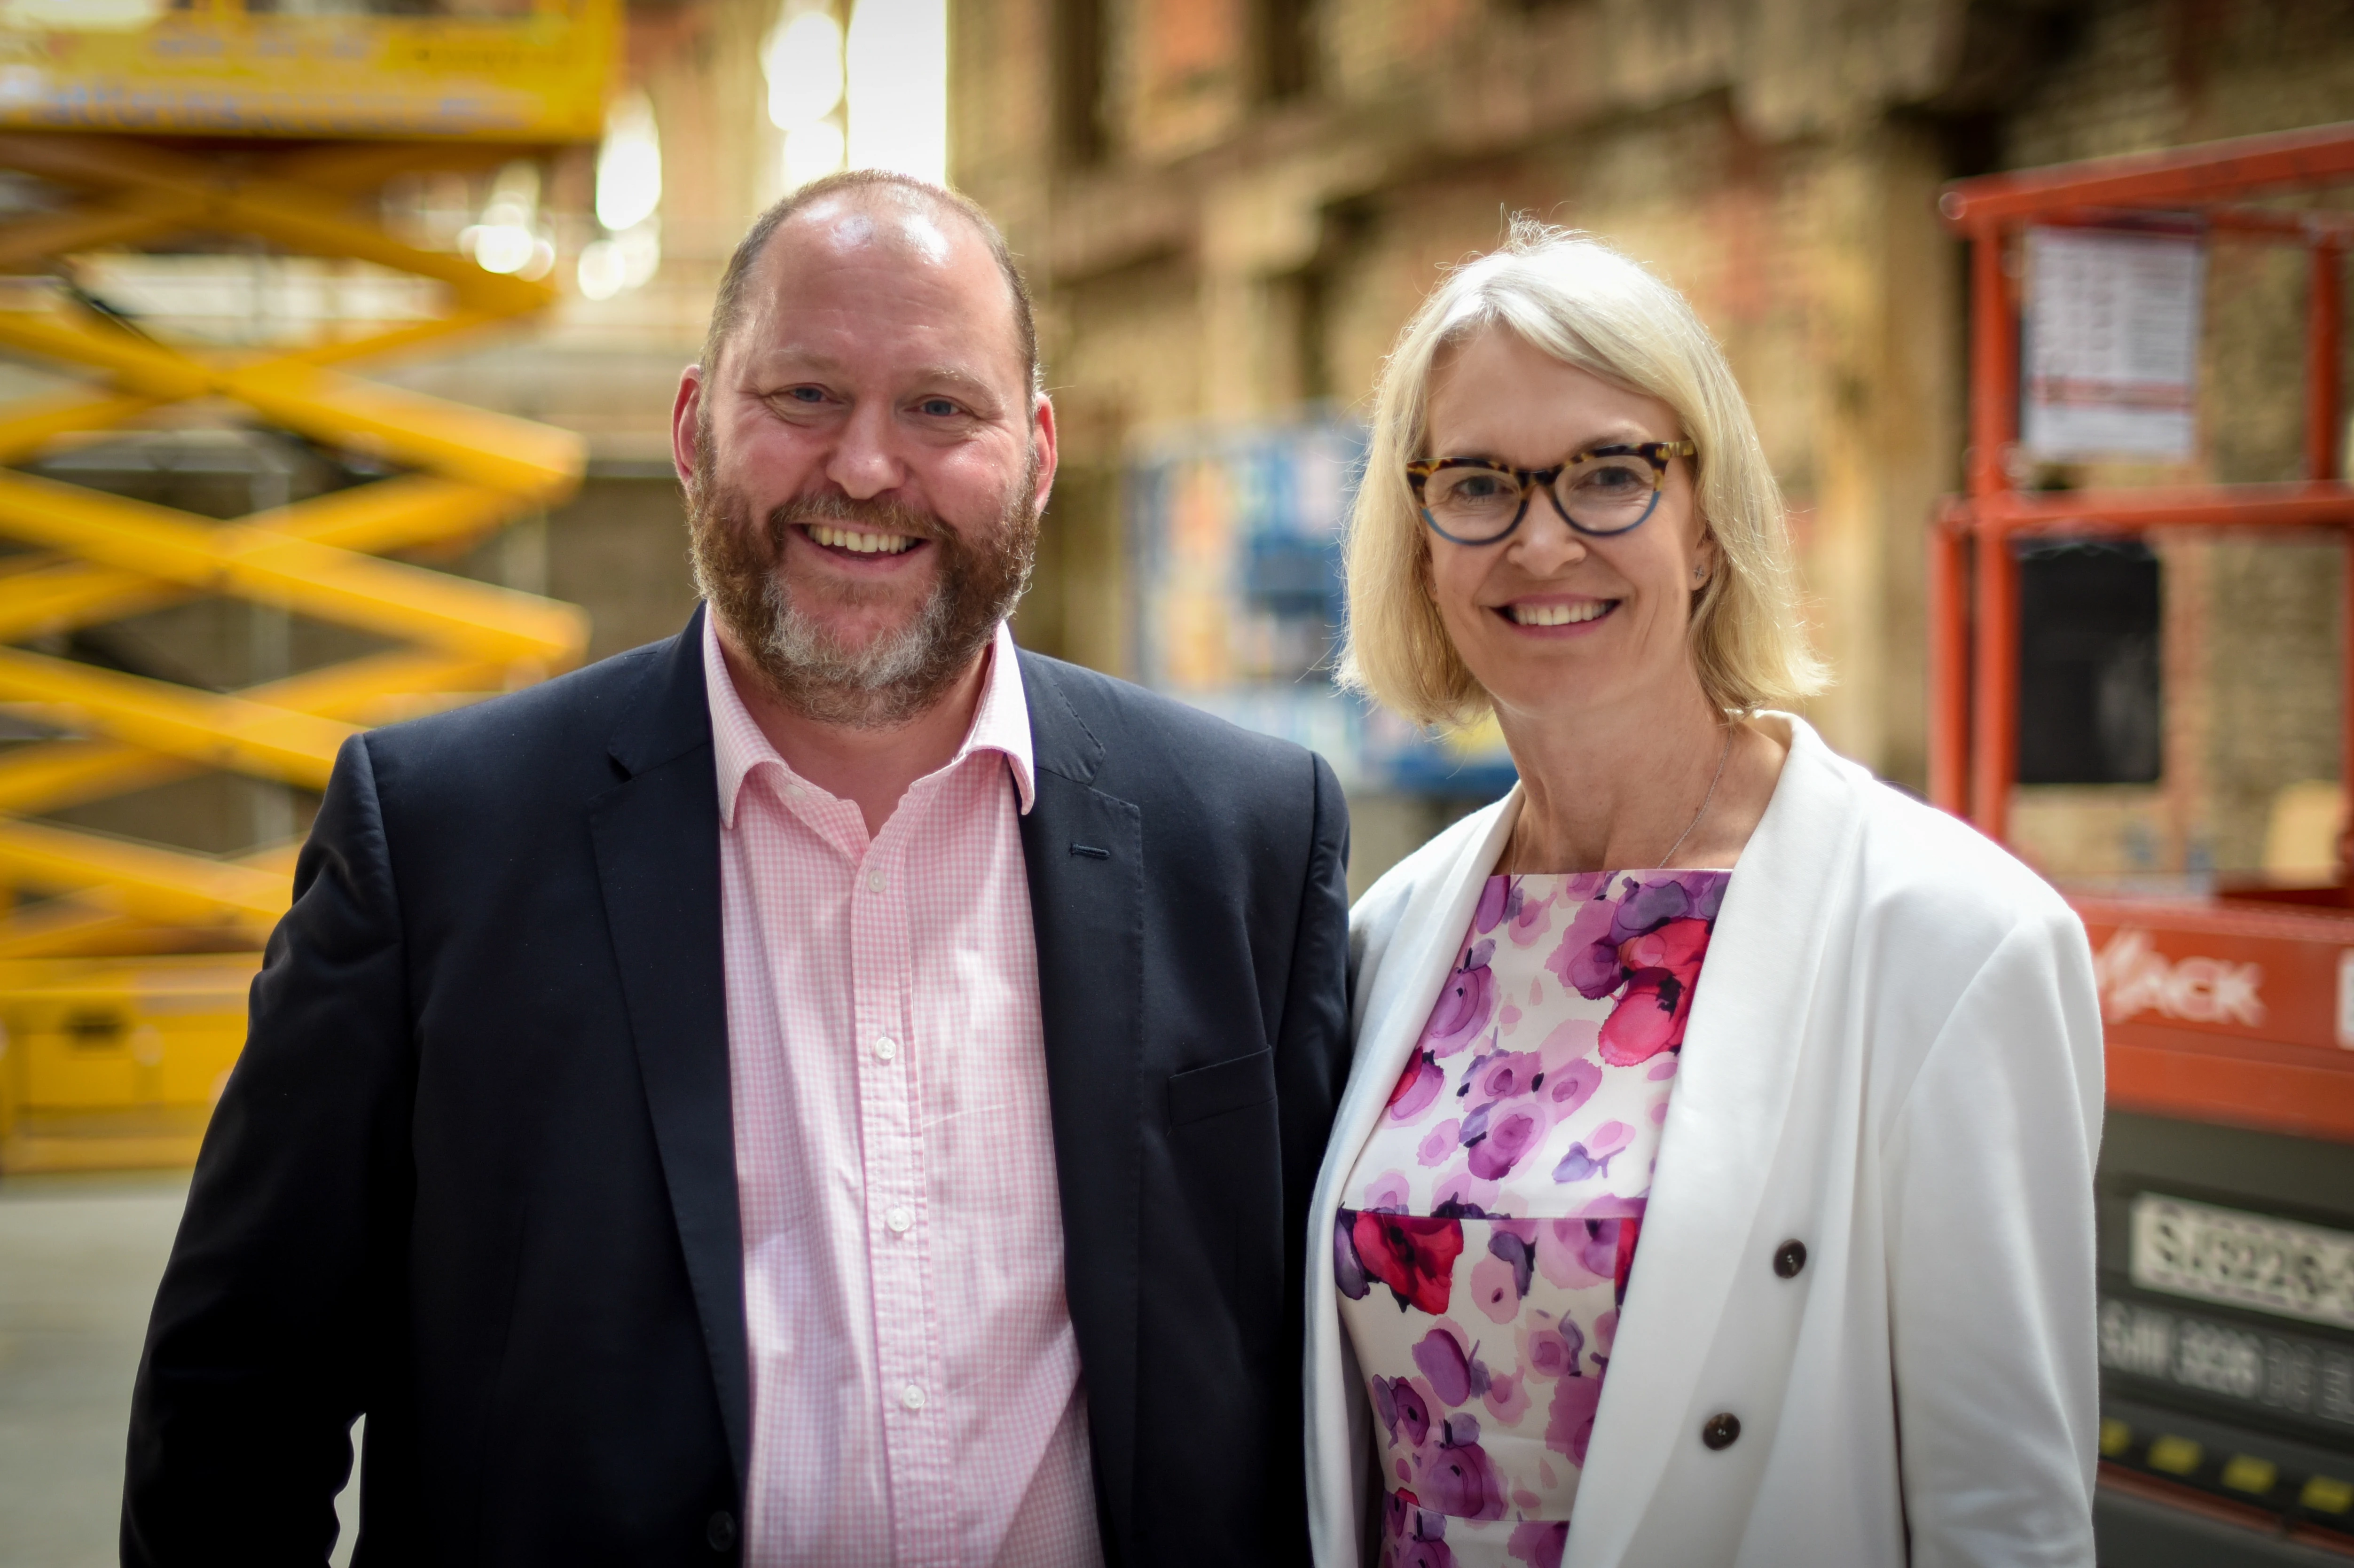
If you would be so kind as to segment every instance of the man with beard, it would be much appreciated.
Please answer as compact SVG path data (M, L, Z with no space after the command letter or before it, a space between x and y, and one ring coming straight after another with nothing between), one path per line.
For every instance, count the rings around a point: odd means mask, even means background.
M322 1562L363 1413L362 1561L981 1564L1290 1563L1306 1560L1300 1407L1304 1212L1344 1073L1345 813L1331 770L1310 754L1015 647L1004 622L1025 584L1056 451L1028 299L1002 237L963 197L899 175L849 175L807 186L758 221L725 272L702 364L684 373L673 424L704 606L679 637L483 705L355 738L340 758L253 996L249 1040L212 1123L156 1307L134 1400L122 1542L125 1563Z

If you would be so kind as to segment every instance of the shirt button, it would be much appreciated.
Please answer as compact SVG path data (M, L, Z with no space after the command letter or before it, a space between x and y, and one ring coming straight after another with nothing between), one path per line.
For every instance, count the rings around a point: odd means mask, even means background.
M1703 1444L1712 1450L1722 1450L1734 1443L1740 1435L1741 1424L1738 1417L1729 1413L1720 1413L1711 1417L1702 1426L1701 1435Z
M885 1222L888 1229L896 1234L904 1234L912 1225L912 1214L907 1208L896 1206L886 1211Z
M911 1412L920 1411L926 1405L928 1397L925 1390L919 1384L910 1383L904 1387L901 1395L901 1403L906 1409Z
M866 880L866 886L870 892L878 894L884 891L886 882L885 874L880 869L869 871Z
M897 1047L895 1040L886 1035L879 1038L874 1044L873 1050L876 1059L885 1063L893 1062L897 1053Z

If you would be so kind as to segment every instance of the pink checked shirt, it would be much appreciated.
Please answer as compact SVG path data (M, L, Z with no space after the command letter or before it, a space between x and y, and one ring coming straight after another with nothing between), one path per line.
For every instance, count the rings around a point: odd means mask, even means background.
M1018 821L1033 800L1031 735L1014 644L1001 626L973 725L951 761L916 783L872 841L857 807L797 777L754 724L733 684L707 619L704 652L719 792L725 970L754 1408L746 1563L1091 1567L1101 1563L1078 1357L1067 1308L1033 929Z

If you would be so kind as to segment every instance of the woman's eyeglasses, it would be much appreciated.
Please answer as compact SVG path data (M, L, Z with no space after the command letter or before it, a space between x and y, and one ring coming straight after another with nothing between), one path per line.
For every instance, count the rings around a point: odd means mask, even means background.
M1406 475L1426 524L1443 538L1469 546L1499 542L1514 533L1525 515L1531 489L1543 487L1564 523L1581 535L1601 538L1626 533L1642 524L1655 510L1671 459L1697 455L1691 440L1600 446L1577 453L1548 470L1522 470L1481 458L1424 459L1406 463Z

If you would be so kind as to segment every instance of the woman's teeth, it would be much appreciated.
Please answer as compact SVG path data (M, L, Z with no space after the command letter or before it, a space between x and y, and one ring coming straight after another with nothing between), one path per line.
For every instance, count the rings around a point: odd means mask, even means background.
M1509 607L1511 616L1518 625L1544 627L1586 622L1598 618L1609 609L1613 601L1592 600L1573 604L1513 604Z
M858 553L898 554L907 549L917 541L913 536L857 532L811 524L808 528L809 536L817 544Z

